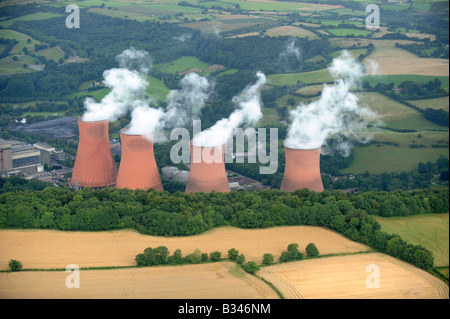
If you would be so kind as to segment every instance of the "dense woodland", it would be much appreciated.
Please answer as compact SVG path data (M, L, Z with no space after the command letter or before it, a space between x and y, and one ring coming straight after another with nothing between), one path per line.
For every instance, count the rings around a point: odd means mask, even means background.
M290 193L274 190L267 190L253 193L233 191L229 193L187 194L180 192L171 195L167 192L118 190L114 188L93 191L88 188L78 192L72 190L53 187L47 187L42 190L29 190L3 193L0 197L0 228L45 228L63 230L82 230L93 231L132 228L144 234L167 236L184 236L198 234L215 227L227 225L245 228L264 228L285 225L314 225L326 227L336 231L355 241L360 242L426 269L433 267L432 253L423 247L407 244L396 235L389 235L379 230L380 226L372 215L389 216L403 216L432 213L446 213L449 209L449 197L448 188L437 190L425 190L405 192L385 192L373 191L361 193L347 194L340 191L325 191L321 193L312 192L305 189ZM2 185L7 181L1 179ZM42 186L36 183L38 189Z

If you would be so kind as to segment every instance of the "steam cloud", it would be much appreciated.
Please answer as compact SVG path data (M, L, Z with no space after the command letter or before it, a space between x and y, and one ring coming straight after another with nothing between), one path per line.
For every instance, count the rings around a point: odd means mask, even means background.
M326 143L329 138L336 136L340 139L336 149L344 156L349 156L352 145L349 139L355 139L361 142L366 142L370 138L367 132L367 126L369 122L376 119L376 114L367 107L360 104L357 97L354 93L350 92L351 88L359 84L363 73L363 66L358 62L345 50L339 57L333 60L332 64L329 68L330 73L336 81L333 85L325 85L319 100L314 101L307 105L301 103L295 110L291 111L291 124L288 131L284 146L295 149L314 149L323 146L327 147Z
M181 85L181 90L172 90L167 97L167 106L165 115L163 120L163 124L166 129L171 129L173 128L187 125L187 121L198 118L210 94L210 90L213 88L213 84L209 82L206 78L195 73L191 73L184 76L180 83Z
M166 98L168 103L166 111L149 106L153 99L147 97L144 90L150 85L142 73L148 73L152 66L152 60L148 52L131 48L124 51L116 57L120 67L107 70L103 73L104 84L112 90L99 102L91 98L87 98L84 103L86 111L81 119L85 121L99 121L103 120L114 121L131 111L131 121L125 130L127 134L144 135L153 141L165 141L168 137L164 135L164 130L169 130L175 127L184 126L191 120L199 116L213 86L206 78L194 73L186 75L181 81L181 89L171 91Z
M91 98L86 98L84 102L86 110L82 118L82 120L87 122L104 120L113 121L126 114L131 103L135 100L144 96L144 91L148 84L148 83L138 72L122 68L114 68L106 71L103 74L104 79L103 83L112 90L99 102L97 102Z
M120 68L124 68L130 70L135 70L141 73L148 73L152 67L153 61L149 53L145 51L141 50L137 50L133 47L129 48L131 49L127 49L117 56L116 55L116 59L119 63Z
M266 81L266 77L262 72L258 72L257 75L258 79L256 83L248 86L237 96L233 98L233 102L238 105L238 108L227 118L222 119L206 130L194 136L193 141L193 146L199 146L212 147L224 145L228 139L232 136L233 130L247 123L248 124L256 123L262 116L261 106L262 104L260 92Z

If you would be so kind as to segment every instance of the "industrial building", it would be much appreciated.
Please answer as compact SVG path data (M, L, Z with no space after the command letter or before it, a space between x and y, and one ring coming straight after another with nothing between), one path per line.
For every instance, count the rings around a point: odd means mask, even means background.
M9 175L23 173L33 173L43 171L43 166L41 160L41 152L32 145L18 141L7 141L0 138L0 170L3 175Z

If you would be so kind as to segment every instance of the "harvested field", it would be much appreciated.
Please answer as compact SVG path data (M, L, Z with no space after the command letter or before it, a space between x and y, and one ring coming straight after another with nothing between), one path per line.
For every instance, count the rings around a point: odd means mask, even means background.
M8 269L8 260L13 259L21 261L24 269L61 269L72 263L82 267L136 266L135 256L148 247L166 246L172 254L176 249L180 249L185 256L197 248L204 252L209 253L217 250L221 252L223 257L227 257L227 251L231 248L235 248L245 255L247 261L253 260L261 264L263 254L271 252L277 259L290 243L298 243L300 251L304 251L307 244L313 242L322 254L349 253L369 250L367 246L354 242L335 232L324 228L313 226L285 226L265 229L242 229L231 227L225 227L217 228L199 235L186 237L165 237L142 235L135 231L127 230L103 232L67 232L51 230L0 230L0 270Z
M266 35L271 36L288 36L299 37L301 38L306 37L310 39L311 40L320 38L317 35L310 31L305 29L294 26L279 26L281 27L277 27L267 30Z
M0 273L0 298L5 299L25 298L54 299L138 299L142 298L151 299L208 299L212 298L223 299L252 299L277 298L276 294L268 285L254 277L247 274L233 263L227 262L194 265L136 268L130 269L98 270L80 271L80 289L67 289L66 284L66 278L71 274L63 271Z
M358 298L369 299L449 299L449 289L447 284L428 273L420 269L389 256L379 253L355 254L354 255L330 257L325 259L313 259L281 264L262 268L258 274L270 282L282 293L285 298L326 299L354 299ZM367 265L377 265L379 270L379 288L367 288L366 281L369 275L373 274L373 270L366 271Z

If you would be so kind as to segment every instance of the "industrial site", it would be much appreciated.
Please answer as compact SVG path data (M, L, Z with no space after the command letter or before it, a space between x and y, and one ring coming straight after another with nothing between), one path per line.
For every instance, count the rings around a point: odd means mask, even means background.
M449 299L449 141L448 0L371 1L233 0L82 0L6 0L0 2L0 299L147 299L148 305L163 306L169 315L272 314L275 318L299 309L294 299Z

